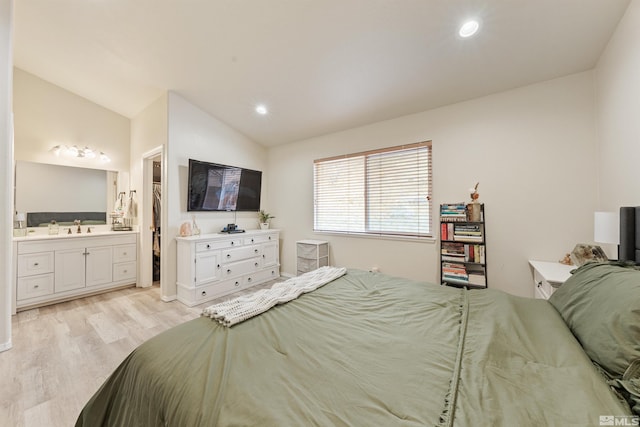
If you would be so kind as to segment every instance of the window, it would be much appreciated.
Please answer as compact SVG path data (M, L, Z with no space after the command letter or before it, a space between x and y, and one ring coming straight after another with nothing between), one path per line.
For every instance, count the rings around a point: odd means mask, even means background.
M364 234L414 236L424 237L432 236L431 219L431 141L317 160L314 163L314 230L324 232L338 232Z

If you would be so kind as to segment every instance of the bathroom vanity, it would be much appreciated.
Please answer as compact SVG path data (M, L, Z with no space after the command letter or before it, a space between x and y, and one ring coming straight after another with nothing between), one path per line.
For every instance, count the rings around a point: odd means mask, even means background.
M137 247L138 233L134 231L96 231L87 234L86 229L81 233L50 235L35 235L13 238L14 275L12 309L14 314L19 311L124 287L136 285L137 279Z

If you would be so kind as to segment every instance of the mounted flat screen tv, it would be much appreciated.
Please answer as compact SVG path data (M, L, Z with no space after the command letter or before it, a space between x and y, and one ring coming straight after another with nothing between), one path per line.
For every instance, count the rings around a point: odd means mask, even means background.
M262 172L259 171L189 159L188 200L187 207L188 211L260 211L261 181Z

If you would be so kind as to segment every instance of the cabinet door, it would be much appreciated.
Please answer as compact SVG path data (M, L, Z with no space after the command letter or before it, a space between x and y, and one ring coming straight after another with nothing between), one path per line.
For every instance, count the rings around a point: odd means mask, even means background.
M278 245L276 241L272 242L266 243L263 246L263 265L264 267L276 265L278 261Z
M103 247L90 247L86 249L86 286L92 286L106 284L112 282L113 263L112 248L111 246L107 246Z
M61 250L55 251L55 282L54 286L55 292L59 292L82 288L85 286L85 249L72 249L68 250Z
M220 254L219 250L214 252L209 252L197 253L195 257L195 285L198 286L205 283L217 280L219 279L220 265Z

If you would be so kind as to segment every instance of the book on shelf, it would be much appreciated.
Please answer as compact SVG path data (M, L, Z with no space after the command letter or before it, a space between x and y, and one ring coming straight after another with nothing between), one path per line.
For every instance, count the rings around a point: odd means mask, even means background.
M466 206L463 202L459 202L461 203L445 204L440 205L440 215L441 221L446 222L466 221L467 217Z

